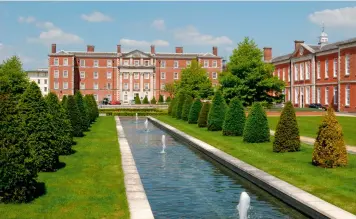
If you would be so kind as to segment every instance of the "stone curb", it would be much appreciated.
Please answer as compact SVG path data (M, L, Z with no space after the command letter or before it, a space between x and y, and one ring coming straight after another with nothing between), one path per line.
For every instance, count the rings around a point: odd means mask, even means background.
M196 148L202 152L246 179L293 207L307 215L313 218L347 219L356 219L356 216L315 196L300 189L267 173L256 168L220 150L177 129L152 117L148 116L147 118L154 124L168 132L174 137Z
M120 148L122 162L122 166L124 174L124 178L126 194L128 203L129 204L129 208L131 219L154 219L154 217L143 186L132 155L129 145L125 136L124 131L118 116L115 116L116 126Z

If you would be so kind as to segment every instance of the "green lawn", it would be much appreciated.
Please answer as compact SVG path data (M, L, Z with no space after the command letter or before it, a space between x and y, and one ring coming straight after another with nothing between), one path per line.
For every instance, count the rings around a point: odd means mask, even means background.
M222 136L222 132L208 132L206 128L198 128L197 125L187 123L181 120L174 119L168 116L157 116L156 118L175 127L180 130L205 142L223 151L258 168L271 174L296 186L321 198L346 210L356 214L356 159L356 155L349 155L349 165L343 168L327 169L316 167L311 164L312 150L310 146L302 145L301 152L287 153L272 153L272 143L251 144L243 143L241 137L230 137Z
M113 117L99 117L96 123L91 127L91 131L86 133L86 136L82 138L76 138L77 145L73 146L77 153L67 156L61 156L59 160L67 165L63 168L54 173L39 173L38 182L44 182L46 187L46 193L28 204L0 204L0 218L4 218L8 219L13 218L30 218L34 219L47 218L64 218L68 219L73 218L77 219L82 218L129 218L128 204L126 198L123 176L123 172L121 168L121 159L115 126L115 122Z
M298 124L300 133L301 136L305 136L315 138L317 134L318 128L323 118L322 116L317 116L313 117L307 116L298 116L297 119ZM355 127L356 121L356 117L348 117L338 116L337 118L343 129L344 138L346 144L356 146L356 132ZM269 125L272 130L275 130L279 119L279 117L268 117Z

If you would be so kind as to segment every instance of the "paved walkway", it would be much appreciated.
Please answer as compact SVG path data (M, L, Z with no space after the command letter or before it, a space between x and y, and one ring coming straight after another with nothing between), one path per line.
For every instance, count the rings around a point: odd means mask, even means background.
M302 142L310 145L314 145L315 139L313 138L302 136L300 136L301 143ZM356 146L352 146L346 145L348 153L352 154L356 154ZM270 134L274 136L275 131L274 130L270 130Z

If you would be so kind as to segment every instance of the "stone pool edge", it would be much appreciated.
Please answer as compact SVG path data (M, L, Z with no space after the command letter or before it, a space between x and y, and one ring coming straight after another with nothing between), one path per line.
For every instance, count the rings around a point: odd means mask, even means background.
M124 174L124 180L127 200L129 205L130 217L132 219L154 219L154 217L149 203L143 186L132 154L122 126L119 117L115 115L116 128L118 137L118 141L120 146L121 158L122 166Z
M313 195L271 175L228 154L206 143L183 132L150 116L146 117L155 125L163 129L168 132L174 137L196 148L200 151L212 158L218 162L261 188L307 215L313 218L348 219L356 219L356 215L354 215Z

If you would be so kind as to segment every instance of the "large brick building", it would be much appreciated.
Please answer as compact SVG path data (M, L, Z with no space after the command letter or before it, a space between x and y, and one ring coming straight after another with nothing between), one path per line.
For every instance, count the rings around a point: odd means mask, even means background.
M302 41L295 41L294 52L278 57L272 58L272 48L268 47L264 47L264 60L271 63L275 66L275 70L273 74L278 77L286 83L285 96L287 100L291 100L296 107L307 107L312 103L319 103L324 105L328 105L332 104L335 110L346 112L356 112L356 38L333 43L329 43L327 34L323 30L320 37L318 45L309 45Z
M56 93L61 100L63 95L74 94L75 90L80 90L84 94L94 94L97 101L101 101L106 97L112 101L119 101L123 104L128 104L133 100L135 95L139 95L142 100L147 94L149 101L154 95L157 100L160 94L167 98L168 94L163 91L165 84L170 83L180 78L181 69L187 67L193 59L198 60L207 71L213 85L218 84L218 73L222 71L223 60L218 55L218 51L217 47L213 47L211 53L183 53L183 47L176 47L175 53L164 53L156 52L155 48L152 44L150 52L144 52L139 50L135 50L130 52L121 52L121 45L117 45L116 52L95 52L92 45L87 45L87 51L78 52L76 51L57 51L56 44L52 44L51 51L49 55L49 90Z

